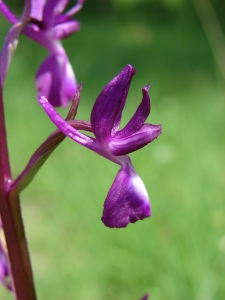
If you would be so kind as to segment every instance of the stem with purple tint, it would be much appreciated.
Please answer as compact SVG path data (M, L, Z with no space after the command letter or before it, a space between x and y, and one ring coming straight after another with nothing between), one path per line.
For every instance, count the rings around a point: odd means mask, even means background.
M31 266L28 251L25 235L23 223L20 206L19 197L17 193L9 192L8 190L11 180L11 176L9 159L7 146L6 133L3 99L2 89L0 86L0 213L2 220L3 227L5 235L9 258L12 278L13 278L13 287L16 300L36 300L36 299Z

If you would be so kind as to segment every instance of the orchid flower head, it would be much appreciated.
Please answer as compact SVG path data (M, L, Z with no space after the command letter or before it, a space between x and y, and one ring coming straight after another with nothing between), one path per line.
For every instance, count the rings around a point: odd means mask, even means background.
M38 98L41 96L45 96L53 106L67 106L74 94L77 86L76 79L73 70L66 53L62 45L61 40L80 30L80 25L78 21L71 19L82 7L85 0L78 0L76 4L66 12L64 12L70 0L31 0L30 20L23 30L23 33L38 43L50 52L47 58L43 62L37 72L36 77L36 87L38 91ZM15 24L18 20L2 1L0 1L0 10L11 23Z
M39 102L55 125L66 135L78 143L84 146L117 164L120 165L120 169L109 191L105 201L102 219L103 223L107 226L120 228L125 227L129 224L151 216L149 197L143 182L136 172L132 164L128 154L143 147L158 137L161 133L161 125L156 125L144 123L150 112L150 98L148 94L149 85L141 90L143 95L141 102L132 118L123 129L119 130L119 126L121 119L123 110L132 78L135 73L135 69L131 65L127 65L114 79L107 84L98 97L93 107L91 114L91 125L95 138L91 137L80 132L68 124L55 110L45 97L40 97Z
M82 8L83 1L79 0L75 6L66 13L64 15L63 13L69 1L67 0L58 0L38 1L32 0L31 21L27 31L31 36L34 39L48 49L51 52L41 65L36 75L36 87L38 91L38 97L43 96L47 97L53 106L67 106L75 92L77 85L74 73L71 65L64 49L61 44L60 40L67 37L80 29L80 25L78 21L70 19L72 16Z

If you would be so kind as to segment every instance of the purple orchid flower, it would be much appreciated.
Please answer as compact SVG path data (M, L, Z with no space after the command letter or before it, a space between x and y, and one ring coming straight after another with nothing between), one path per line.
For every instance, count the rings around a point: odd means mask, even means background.
M70 100L74 95L77 85L74 73L65 51L61 43L61 40L67 37L80 29L80 25L79 22L71 19L73 15L77 13L82 8L84 0L78 0L77 4L64 14L62 14L70 0L39 0L41 1L31 0L31 6L30 21L23 31L27 36L34 40L51 52L45 60L44 60L36 74L36 87L38 91L38 97L43 96L47 97L50 103L54 106L67 106ZM13 24L17 22L17 19L2 1L0 0L0 10L9 21Z
M90 137L78 131L71 126L58 114L45 97L40 97L39 102L55 125L66 135L80 144L92 150L106 158L121 166L119 171L109 191L104 204L104 209L102 219L103 223L107 226L120 228L125 227L129 224L145 218L151 216L149 197L143 182L136 172L127 153L128 154L141 148L155 139L161 134L161 125L144 124L150 112L150 99L148 93L149 86L142 89L143 97L141 102L134 115L125 127L119 131L119 126L124 106L132 78L135 73L135 69L131 65L127 65L112 81L107 84L98 97L92 110L91 117L91 125L95 138Z

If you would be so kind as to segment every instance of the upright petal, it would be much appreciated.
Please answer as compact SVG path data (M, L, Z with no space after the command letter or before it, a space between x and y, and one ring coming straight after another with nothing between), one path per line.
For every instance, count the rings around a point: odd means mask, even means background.
M148 86L142 89L143 96L142 100L135 113L131 119L123 129L119 131L115 132L114 138L122 138L131 135L140 129L149 115L150 113L150 98L148 92L149 87L150 89L150 85L148 85Z
M145 187L141 179L136 172L131 163L129 159L121 168L118 173L109 191L106 199L104 205L104 209L102 219L103 223L107 226L113 228L115 227L118 228L126 227L130 222L133 223L137 221L151 216L149 198Z
M69 10L66 13L58 15L57 18L57 22L59 23L64 22L70 20L73 15L74 15L79 11L82 9L83 5L83 2L84 4L85 0L78 0L76 4Z
M76 82L74 74L71 66L69 62L65 53L60 54L50 54L44 61L41 65L37 73L36 78L36 85L38 92L38 97L45 96L53 106L67 106L70 100L73 96L75 92L76 88Z
M44 8L43 15L43 20L45 24L47 27L54 26L57 21L57 17L63 12L69 1L70 0L48 0Z
M123 108L125 104L126 99L132 78L135 73L135 69L131 65L127 65L109 84L107 84L98 97L96 101L92 110L91 117L91 123L93 131L96 137L99 141L106 142L110 140L111 136L111 132L117 129L119 125Z

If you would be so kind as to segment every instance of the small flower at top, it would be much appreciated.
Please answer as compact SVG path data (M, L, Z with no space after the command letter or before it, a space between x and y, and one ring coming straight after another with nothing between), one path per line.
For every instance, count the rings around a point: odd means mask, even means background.
M82 7L85 0L78 0L77 4L65 13L63 13L70 0L39 0L41 1L31 0L31 6L30 21L24 29L24 33L29 37L47 49L50 53L46 59L44 60L36 74L36 85L38 92L38 98L43 95L48 98L49 102L54 106L67 106L75 92L77 85L74 73L65 51L61 43L61 40L76 32L80 29L80 25L78 21L71 19ZM0 10L11 23L16 23L17 19L1 0L0 3Z
M107 84L98 97L93 107L91 115L91 125L95 138L90 137L78 131L71 126L58 114L45 97L40 97L39 102L55 125L66 135L75 141L119 165L120 169L109 191L105 201L102 219L103 223L107 226L120 228L125 227L129 224L151 216L149 197L143 182L136 172L132 164L128 154L143 147L158 137L161 133L161 125L146 124L144 123L150 112L150 99L148 93L149 85L142 89L143 98L133 117L123 129L119 130L120 121L132 78L135 73L135 69L131 65L127 65L112 81Z

